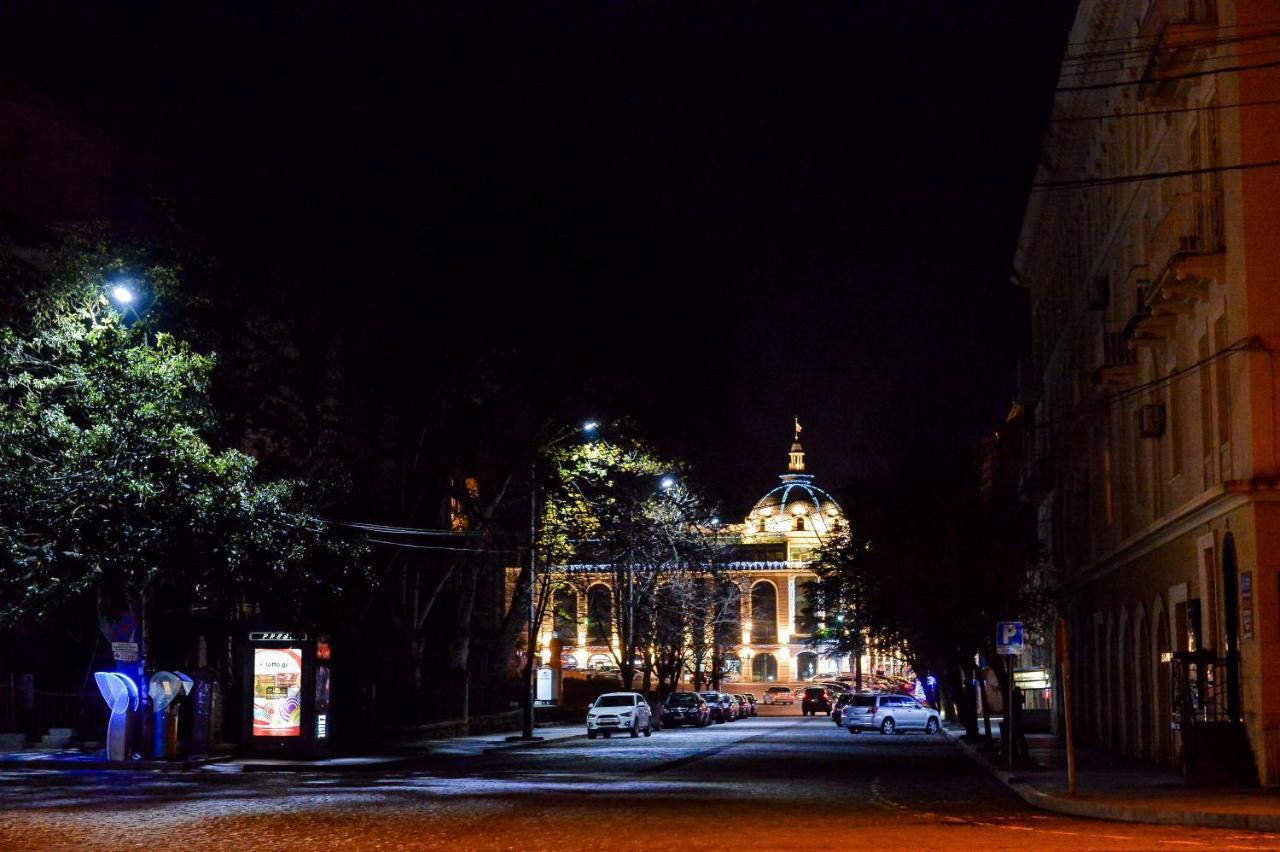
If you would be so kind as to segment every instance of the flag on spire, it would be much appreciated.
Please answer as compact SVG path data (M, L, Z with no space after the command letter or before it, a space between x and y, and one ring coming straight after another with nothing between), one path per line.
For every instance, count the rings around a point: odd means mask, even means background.
M797 416L795 419L795 440L799 442L800 435L802 431L802 427Z

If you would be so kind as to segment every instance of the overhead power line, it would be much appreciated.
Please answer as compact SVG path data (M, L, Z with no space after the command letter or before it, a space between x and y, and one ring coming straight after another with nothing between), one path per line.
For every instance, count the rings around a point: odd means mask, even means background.
M1104 120L1114 118L1127 118L1152 116L1205 111L1213 111L1247 107L1280 105L1280 99L1265 100L1222 104L1218 103L1198 106L1118 113L1105 113L1077 116L1065 116L1050 118L1051 123L1097 120Z
M1270 26L1280 24L1280 19L1241 23L1216 25L1210 24L1194 27L1186 27L1185 32L1206 32L1247 27L1253 27ZM1147 36L1140 35L1111 37L1101 39L1085 40L1067 43L1068 48L1076 46L1109 43L1121 41L1140 41L1160 38L1161 33L1154 33Z
M360 522L350 522L322 519L332 526L341 527L376 533L410 536L462 537L487 535L487 533L480 531L457 530L438 528L422 528L375 524Z
M1092 64L1150 57L1156 45L1149 44L1130 47L1071 55L1063 59L1063 66L1075 67ZM1274 38L1280 35L1280 29L1272 29L1258 32L1241 34L1220 38L1213 38L1196 41L1180 41L1176 46L1178 50L1189 49L1208 48Z
M1204 368L1220 358L1228 356L1236 352L1251 351L1269 351L1256 336L1251 336L1239 340L1201 360L1147 382L1136 385L1098 401L1081 405L1042 423L1033 423L1031 430L1036 431L1074 422L1092 413L1109 409L1113 405L1123 402L1175 381L1187 374Z
M1157 78L1142 78L1130 81L1122 81L1063 87L1058 87L1054 92L1090 91L1163 82L1184 79L1196 78L1218 74L1257 70L1280 67L1280 59L1270 62L1203 70L1174 75L1170 75Z
M1280 166L1280 159L1262 162L1147 173L1132 174L1105 178L1085 178L1071 180L1036 182L1031 185L1032 192L1048 191L1064 189L1085 188L1130 183L1200 174L1221 173L1275 167Z
M1110 67L1086 68L1062 72L1059 77L1087 77L1145 70L1148 64L1145 60L1132 64L1122 64ZM1203 61L1222 61L1246 59L1250 57L1272 56L1280 52L1280 48L1270 48L1262 50L1228 53L1205 57ZM1129 60L1107 60L1111 62L1116 61L1126 62ZM1280 39L1280 35L1270 37L1272 39Z

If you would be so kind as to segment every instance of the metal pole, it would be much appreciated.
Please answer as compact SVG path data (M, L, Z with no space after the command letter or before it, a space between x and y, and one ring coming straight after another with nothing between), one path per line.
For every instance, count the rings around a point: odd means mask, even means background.
M1065 721L1066 750L1068 771L1068 797L1076 795L1076 756L1073 732L1072 693L1069 656L1067 642L1067 626L1064 618L1057 618L1055 626L1055 639L1056 651L1062 674L1062 703Z
M1014 690L1013 673L1013 654L1005 655L1007 682L1007 697L1005 708L1003 727L1007 728L1007 742L1008 769L1012 771L1016 769L1015 753L1016 749L1015 740L1016 735L1015 726Z
M525 675L525 704L522 725L522 737L532 739L534 724L535 683L533 675L534 658L537 626L536 621L536 546L537 524L537 484L536 461L531 464L530 486L531 484L530 508L529 587L529 617L527 652Z

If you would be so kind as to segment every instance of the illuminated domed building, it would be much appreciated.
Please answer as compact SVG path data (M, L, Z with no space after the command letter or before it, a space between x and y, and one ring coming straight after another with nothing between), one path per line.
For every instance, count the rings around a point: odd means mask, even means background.
M738 544L732 548L733 560L728 566L742 592L741 623L742 644L728 660L728 669L735 670L743 680L759 682L805 680L822 671L836 671L837 661L822 659L804 644L812 629L806 618L805 584L816 578L809 568L810 555L832 535L840 532L848 524L840 506L830 494L813 483L814 477L805 472L805 453L800 441L800 427L797 422L787 468L778 484L757 501L741 525L729 525L725 532L738 538Z
M814 551L847 528L848 522L834 497L814 483L814 477L807 472L798 422L785 473L754 505L741 524L725 524L714 531L727 546L728 562L718 566L728 580L729 606L716 629L733 642L722 641L722 668L731 680L755 683L794 682L849 671L851 660L821 657L805 643L813 631L812 614L807 612L805 586L816 577L810 567ZM548 614L539 633L543 661L549 661L552 637L559 639L563 660L579 669L608 669L616 663L619 642L612 623L611 574L604 566L585 564L559 568L553 615ZM883 670L900 675L903 666L897 655L870 653L863 661L863 672Z

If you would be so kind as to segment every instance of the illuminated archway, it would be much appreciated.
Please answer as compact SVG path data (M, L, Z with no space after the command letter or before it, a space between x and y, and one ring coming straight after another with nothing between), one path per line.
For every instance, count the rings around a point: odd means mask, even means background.
M818 665L818 657L816 653L809 651L803 651L796 655L796 679L801 680L809 680L813 678L817 675Z
M592 586L588 591L587 602L587 640L593 644L607 644L611 641L612 633L612 602L609 587L600 584Z
M758 653L752 659L752 680L758 682L776 682L778 673L778 666L776 657L770 653Z
M777 607L778 593L772 581L760 580L751 587L751 642L768 644L778 642Z

